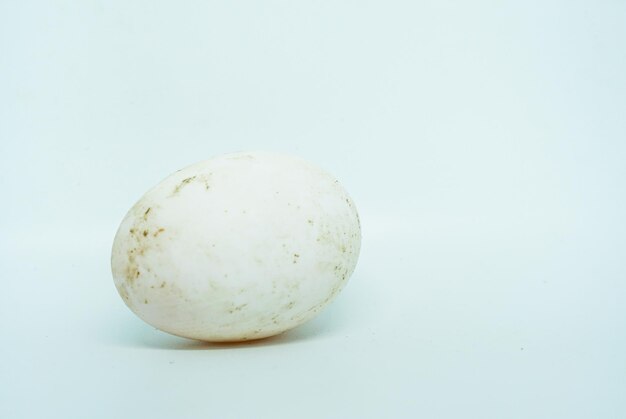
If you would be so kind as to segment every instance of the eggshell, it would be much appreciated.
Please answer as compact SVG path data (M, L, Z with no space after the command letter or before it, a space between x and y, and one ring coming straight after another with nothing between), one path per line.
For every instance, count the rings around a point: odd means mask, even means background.
M337 180L322 170L296 157L264 152L247 152L224 155L189 166L171 175L145 194L131 209L123 220L114 240L111 264L115 284L126 305L144 321L161 330L175 335L207 341L235 341L263 338L281 333L311 319L341 291L356 266L361 244L360 221L353 201Z

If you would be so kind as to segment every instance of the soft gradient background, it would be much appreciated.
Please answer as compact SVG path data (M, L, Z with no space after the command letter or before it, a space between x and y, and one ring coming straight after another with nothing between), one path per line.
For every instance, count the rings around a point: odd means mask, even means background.
M230 1L4 1L0 1L0 406L1 418L625 418L626 414L626 5L624 1ZM364 236L360 264L343 294L316 320L280 337L246 345L208 345L168 336L142 323L125 307L114 288L108 264L112 237L125 212L147 189L174 170L217 154L251 148L296 153L334 173L351 193L360 208Z

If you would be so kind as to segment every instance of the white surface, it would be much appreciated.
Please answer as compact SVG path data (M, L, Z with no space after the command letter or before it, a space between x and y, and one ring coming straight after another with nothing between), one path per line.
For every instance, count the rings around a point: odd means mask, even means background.
M139 317L156 328L180 337L213 342L244 341L275 336L311 320L335 299L347 283L356 266L360 249L361 231L356 205L335 177L306 161L290 155L254 151L239 153L229 153L194 164L177 171L146 192L128 212L117 231L112 249L111 264L115 285L125 304Z
M623 418L626 414L626 284L626 187L626 105L625 4L621 2L322 2L141 2L3 1L0 5L0 330L0 418L109 418L113 417L422 418ZM278 338L241 346L204 345L158 333L136 318L117 297L109 267L110 246L120 218L143 191L173 170L213 155L245 148L295 152L338 176L362 212L363 248L355 274L339 298L317 320Z

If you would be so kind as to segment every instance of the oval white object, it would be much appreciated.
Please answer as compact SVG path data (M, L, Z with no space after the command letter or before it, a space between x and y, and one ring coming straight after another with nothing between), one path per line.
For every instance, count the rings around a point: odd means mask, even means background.
M145 194L131 209L122 222L114 241L112 255L112 268L115 284L126 305L142 319L156 328L175 335L207 341L236 341L262 338L281 333L311 319L339 293L354 270L360 250L361 234L356 206L341 185L329 174L298 158L265 152L250 152L225 155L192 165L173 174Z

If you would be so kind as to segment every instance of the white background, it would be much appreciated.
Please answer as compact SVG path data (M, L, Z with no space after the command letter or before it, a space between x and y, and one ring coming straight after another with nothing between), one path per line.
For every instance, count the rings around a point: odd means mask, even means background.
M626 4L622 1L327 1L2 1L0 8L0 418L625 418L626 408ZM282 336L244 345L205 344L169 336L144 324L126 308L114 289L109 264L112 237L125 212L148 188L182 166L222 153L250 149L295 153L333 172L351 193L361 212L364 244L358 268L341 296L315 320Z

